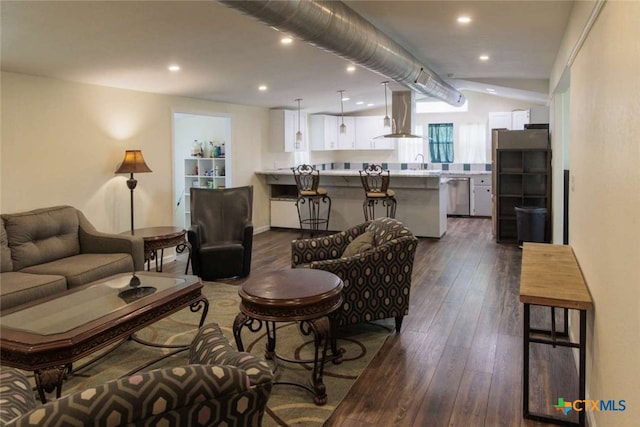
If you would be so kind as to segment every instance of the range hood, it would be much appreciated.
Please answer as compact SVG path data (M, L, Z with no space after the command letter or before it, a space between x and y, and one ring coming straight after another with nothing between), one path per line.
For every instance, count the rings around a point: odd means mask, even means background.
M218 0L220 3L254 17L260 21L281 31L290 33L306 41L395 81L415 92L439 99L457 107L464 104L466 98L459 91L442 79L426 65L421 63L415 56L341 1L290 0L286 1L279 0L257 1Z
M406 91L392 91L391 120L391 133L376 138L424 138L421 136L413 134L413 122L415 111L415 97L414 92L408 90Z

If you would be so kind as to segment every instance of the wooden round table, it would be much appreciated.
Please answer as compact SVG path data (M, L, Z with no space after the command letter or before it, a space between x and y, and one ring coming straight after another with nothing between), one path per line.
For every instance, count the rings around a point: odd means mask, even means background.
M337 275L321 270L300 268L274 272L263 275L255 274L240 287L239 294L241 299L240 311L234 322L233 331L238 350L244 351L241 336L241 330L245 326L253 332L259 331L264 321L267 333L266 359L279 359L295 363L307 363L312 362L287 359L276 354L276 331L275 322L287 322L296 321L300 322L300 331L306 335L313 334L315 354L313 360L312 389L302 384L277 381L273 384L288 384L302 387L314 393L314 401L318 406L327 403L326 388L322 380L324 363L328 359L339 363L342 354L338 351L333 330L333 320L331 314L341 306L343 301L342 291L343 282ZM331 343L332 355L327 359L328 342Z

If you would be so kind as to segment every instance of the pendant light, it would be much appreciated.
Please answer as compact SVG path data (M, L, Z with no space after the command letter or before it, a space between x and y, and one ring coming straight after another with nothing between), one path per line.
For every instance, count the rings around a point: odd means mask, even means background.
M341 135L346 133L346 126L344 123L344 118L343 99L343 92L346 90L339 90L340 95L341 109L341 123L339 127L339 131Z
M297 102L298 116L298 129L295 136L295 148L298 149L301 147L302 139L302 133L300 130L300 122L301 124L300 117L300 101L303 100L299 98L294 100Z
M391 120L389 116L388 117L387 100L387 86L389 82L385 81L381 83L384 85L385 101L385 116L383 120L384 122L384 127L388 128L391 127Z

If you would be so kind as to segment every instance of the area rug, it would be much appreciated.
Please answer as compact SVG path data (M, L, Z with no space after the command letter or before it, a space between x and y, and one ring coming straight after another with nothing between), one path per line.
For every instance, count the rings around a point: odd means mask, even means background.
M336 365L329 362L325 365L324 378L328 396L328 403L320 407L314 404L312 393L302 388L283 384L274 386L263 422L263 426L321 426L330 416L360 374L367 366L394 328L393 318L380 321L343 328L338 333L338 347L344 350L343 362ZM66 381L63 387L63 394L69 394L122 376L169 351L164 349L149 347L130 341L126 341L94 363L78 370L87 360L77 361L73 368L78 371ZM200 314L184 309L140 331L135 335L149 342L177 345L186 345L191 342L197 330ZM238 286L220 283L206 282L202 292L208 298L210 306L206 321L217 323L234 346L232 327L239 305ZM313 345L312 338L301 334L296 323L277 323L277 352L285 357L303 360L312 358ZM279 363L276 372L276 381L310 383L312 365L308 364ZM264 329L254 333L245 328L241 331L245 349L263 359L266 339ZM165 366L176 366L187 363L188 352L181 352L143 369L149 370Z

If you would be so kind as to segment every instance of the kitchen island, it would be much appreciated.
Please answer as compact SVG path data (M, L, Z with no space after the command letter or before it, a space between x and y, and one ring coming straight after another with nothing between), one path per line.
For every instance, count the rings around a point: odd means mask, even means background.
M446 184L441 178L441 171L417 170L391 170L390 188L394 190L397 203L396 218L404 223L416 236L439 238L445 234L447 221L447 205L448 197ZM364 222L363 206L364 194L358 170L320 170L320 186L326 189L332 201L329 230L340 231ZM271 205L271 227L281 227L300 228L295 204L297 193L293 174L290 169L275 169L255 172L262 177L270 187ZM385 216L385 210L378 205L375 216Z

